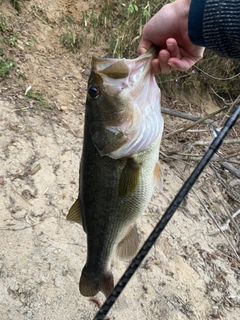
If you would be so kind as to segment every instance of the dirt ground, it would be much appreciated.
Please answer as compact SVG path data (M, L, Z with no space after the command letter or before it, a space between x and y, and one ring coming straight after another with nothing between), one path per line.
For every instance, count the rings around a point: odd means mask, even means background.
M0 213L0 305L1 319L68 320L93 319L98 308L95 303L80 295L78 287L80 274L86 259L86 238L81 226L66 221L66 216L78 193L78 172L82 146L84 107L88 74L92 55L104 56L104 45L95 49L87 40L78 52L72 54L60 44L60 35L66 29L61 17L68 14L80 21L82 12L91 6L91 1L57 0L24 1L22 12L18 15L9 1L1 1L0 15L15 21L14 29L22 31L15 50L15 70L0 82ZM227 210L232 214L239 209L239 201L230 199L217 179L212 167L208 167L200 178L120 297L109 314L110 320L144 319L148 320L163 319L219 319L238 320L240 312L240 262L239 235L232 223L229 231L210 235L216 228L211 215L222 225L228 220ZM173 160L161 161L164 174L164 189L162 194L155 193L147 210L138 222L142 243L152 230L190 173L197 162ZM112 268L116 282L121 276L129 263L114 259ZM161 150L165 152L176 146L186 146L189 142L185 135L185 142L176 139L164 140ZM166 132L174 131L183 121L164 114ZM25 96L31 85L32 92L41 92L50 104L41 105L41 101ZM218 108L206 102L204 113ZM211 140L210 133L199 133L201 139ZM34 39L30 48L26 48L25 43L29 38ZM230 181L237 180L229 172L225 173ZM197 111L183 105L184 112ZM100 292L97 297L103 302L105 298ZM234 222L239 225L239 215ZM201 149L193 149L194 154Z

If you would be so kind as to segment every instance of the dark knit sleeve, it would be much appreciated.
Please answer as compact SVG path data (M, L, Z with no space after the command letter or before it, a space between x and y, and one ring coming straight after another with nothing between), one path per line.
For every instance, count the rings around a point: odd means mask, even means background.
M188 26L190 39L195 45L204 46L214 51L218 54L230 58L235 58L240 60L240 0L192 0L190 8Z
M203 25L203 35L205 40L206 46L211 49L217 53L226 57L240 59L240 0L207 0L205 5Z
M192 0L191 2L189 14L188 25L188 34L190 39L192 43L196 45L205 47L206 46L205 41L203 35L203 21L205 4L206 0Z

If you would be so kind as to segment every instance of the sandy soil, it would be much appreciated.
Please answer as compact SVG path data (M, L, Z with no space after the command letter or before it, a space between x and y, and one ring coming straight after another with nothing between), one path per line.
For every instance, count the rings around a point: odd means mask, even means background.
M16 70L1 82L0 113L0 211L0 308L2 320L12 319L59 320L92 319L98 309L96 304L80 295L78 288L79 277L86 258L86 238L81 226L66 221L65 217L78 192L78 172L82 145L84 105L88 73L92 54L104 55L104 44L100 49L91 47L88 42L75 54L69 53L60 43L59 38L64 29L63 15L70 15L77 19L81 19L81 11L87 9L92 3L85 1L59 1L33 0L24 3L22 13L18 16L7 0L2 2L1 13L15 21L15 28L21 30L21 36L17 43ZM210 236L209 232L216 228L209 213L222 225L228 218L223 205L233 214L239 204L228 199L210 166L201 177L124 291L109 314L111 320L116 319L165 319L219 319L238 320L240 311L240 293L239 248L238 235L232 225L231 232ZM165 179L163 194L155 193L147 210L138 222L142 243L152 230L191 171L193 166L177 161L161 161ZM34 99L27 99L24 93L29 86L36 92L41 92L55 110L42 105ZM129 263L113 259L113 273L117 282ZM164 115L167 130L177 128L179 120ZM24 42L34 36L35 40L30 49L24 48ZM163 150L171 149L173 141L163 142ZM100 301L104 301L103 294L98 294ZM18 76L24 74L25 80Z

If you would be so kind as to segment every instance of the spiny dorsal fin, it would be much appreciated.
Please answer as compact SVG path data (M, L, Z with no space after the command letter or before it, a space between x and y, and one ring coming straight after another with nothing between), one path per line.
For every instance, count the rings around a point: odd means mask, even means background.
M78 223L82 225L81 213L80 212L79 197L74 203L70 209L68 214L66 218L67 220L72 221Z
M139 182L141 166L142 165L138 163L132 158L130 158L127 162L121 174L119 182L118 191L120 197L125 197L133 193Z
M129 260L137 253L139 242L139 237L136 226L130 226L130 227L127 233L123 239L119 242L116 250L116 254L120 259L125 260Z
M98 72L106 75L111 78L118 79L126 78L127 77L129 73L129 69L127 65L124 61L125 60L122 60L115 63L116 64L111 65L104 69L99 71Z
M163 189L163 175L160 165L159 161L158 161L155 166L153 173L153 181L154 187L160 191L164 190Z

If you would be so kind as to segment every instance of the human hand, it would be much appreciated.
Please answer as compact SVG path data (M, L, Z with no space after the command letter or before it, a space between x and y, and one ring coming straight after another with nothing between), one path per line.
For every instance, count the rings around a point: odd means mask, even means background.
M154 44L160 48L157 58L153 59L152 64L152 69L154 73L162 73L166 74L174 70L186 71L202 58L204 50L205 48L194 45L190 40L188 34L188 17L191 0L178 0L174 2L163 6L151 19L144 27L141 39L138 48L138 53L143 54L148 48Z

